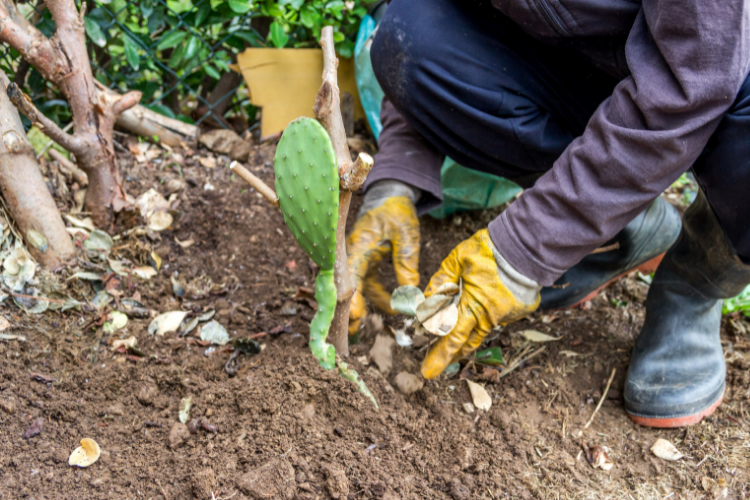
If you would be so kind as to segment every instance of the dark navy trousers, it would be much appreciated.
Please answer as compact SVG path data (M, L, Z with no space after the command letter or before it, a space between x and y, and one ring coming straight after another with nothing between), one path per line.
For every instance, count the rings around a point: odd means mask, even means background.
M372 46L372 60L375 73L388 99L407 121L434 149L467 167L505 177L529 188L536 178L548 170L573 140L582 133L595 110L612 92L618 80L598 69L571 46L563 47L550 46L532 38L486 2L432 0L422 1L397 1L390 5L380 25ZM748 78L693 169L728 237L743 260L750 263L750 82ZM407 182L425 176L417 159L404 166L403 180ZM429 183L415 181L417 186L430 191ZM439 10L455 15L433 15ZM408 43L404 43L404 33L409 30ZM596 196L608 197L604 190Z

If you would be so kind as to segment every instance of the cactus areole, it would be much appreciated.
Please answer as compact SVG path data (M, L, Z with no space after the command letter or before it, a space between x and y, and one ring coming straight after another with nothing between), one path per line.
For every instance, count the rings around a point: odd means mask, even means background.
M311 324L310 345L313 354L324 368L333 369L335 365L335 348L325 342L336 305L336 288L334 282L334 266L336 255L336 230L339 212L339 177L336 159L330 137L321 124L314 119L303 117L291 122L285 130L278 144L274 160L275 184L281 210L286 224L302 248L321 269L316 279L315 295L319 308Z

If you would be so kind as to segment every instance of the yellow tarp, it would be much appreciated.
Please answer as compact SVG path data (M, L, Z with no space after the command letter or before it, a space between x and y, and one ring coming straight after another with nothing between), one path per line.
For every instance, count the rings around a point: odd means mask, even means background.
M248 85L251 103L262 108L261 136L267 136L283 130L289 122L300 116L314 117L312 109L315 96L320 86L323 67L322 51L318 49L294 49L250 48L238 55L238 67ZM355 81L353 60L339 58L338 83L341 92L349 92L355 97L355 119L365 117L360 101Z

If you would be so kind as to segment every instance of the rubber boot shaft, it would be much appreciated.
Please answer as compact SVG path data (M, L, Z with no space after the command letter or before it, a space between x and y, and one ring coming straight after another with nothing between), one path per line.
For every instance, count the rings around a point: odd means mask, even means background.
M633 420L644 425L659 427L680 427L698 422L717 407L724 393L726 369L720 339L721 299L733 297L741 292L750 281L750 267L742 263L718 222L703 193L699 192L697 198L685 214L681 233L677 241L665 256L654 277L646 302L647 311L643 328L634 348L626 380L624 395L626 409Z

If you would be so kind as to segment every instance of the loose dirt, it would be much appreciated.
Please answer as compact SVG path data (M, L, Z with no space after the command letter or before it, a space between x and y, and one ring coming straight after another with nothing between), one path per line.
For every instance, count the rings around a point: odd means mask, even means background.
M532 328L560 339L546 344L544 351L503 378L471 364L460 374L431 381L407 397L395 387L401 374L417 374L427 346L408 348L389 345L393 365L382 375L368 353L382 327L374 326L352 350L351 365L361 374L380 404L379 410L348 381L317 366L306 345L312 302L295 298L299 288L313 286L313 270L284 225L281 215L229 171L221 157L213 170L199 164L200 152L186 156L180 167L185 180L173 229L142 240L163 259L158 277L126 287L126 295L140 293L142 303L155 311L212 309L233 338L255 335L264 348L258 355L239 354L233 378L224 371L231 349L203 347L193 339L148 336L149 319L131 319L125 329L104 336L99 328L82 328L92 316L74 312L28 316L6 301L0 311L13 327L3 332L26 335L28 341L0 341L0 498L5 499L372 499L657 499L749 498L750 458L750 343L742 328L750 325L735 317L735 327L725 320L722 337L728 362L727 395L717 414L696 426L679 430L651 430L631 424L622 407L622 388L630 352L643 320L647 285L633 276L621 280L580 309L535 314L492 335L491 345L501 346L507 360L528 347L517 332ZM498 212L461 214L442 221L422 217L421 287L453 247L489 222ZM122 161L128 192L136 196L153 187L163 193L166 185L179 186L179 172L167 162L137 165L126 153ZM85 436L98 442L103 452L98 462L86 469L69 468L67 458ZM470 396L465 377L484 383L494 403L490 411L466 411ZM261 146L251 154L250 170L271 183L273 146ZM671 442L686 456L676 463L655 458L649 449L660 436ZM606 472L589 466L584 447L604 446L615 467ZM110 343L134 335L145 358L111 352ZM618 374L592 425L584 430L613 368ZM206 419L184 425L177 420L180 399L193 396L190 419ZM194 285L181 300L173 295L171 277ZM210 278L214 290L203 298L190 292ZM32 424L42 426L37 436L23 438ZM404 318L385 318L385 324L399 328ZM184 249L175 240L196 242Z

